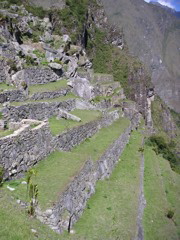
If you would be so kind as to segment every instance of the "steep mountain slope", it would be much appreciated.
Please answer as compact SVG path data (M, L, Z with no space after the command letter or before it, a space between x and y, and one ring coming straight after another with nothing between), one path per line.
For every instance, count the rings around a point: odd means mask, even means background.
M163 100L172 108L178 112L180 112L180 108L179 104L180 98L179 93L180 71L179 67L180 59L179 48L180 50L180 23L179 19L162 7L151 4L148 4L142 0L114 0L110 1L106 0L102 0L105 10L112 22L116 24L120 29L123 28L126 40L131 53L139 57L145 63L152 75L152 82L154 83L156 91Z

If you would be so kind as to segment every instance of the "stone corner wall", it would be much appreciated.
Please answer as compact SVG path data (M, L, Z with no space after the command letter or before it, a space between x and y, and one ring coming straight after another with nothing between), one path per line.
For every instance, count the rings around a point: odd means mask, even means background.
M4 179L10 179L20 175L46 156L51 152L53 148L52 141L53 139L49 127L48 122L41 122L27 119L22 121L19 128L12 134L5 137L0 138L0 165L4 168L5 172ZM32 124L37 124L37 126L33 127Z

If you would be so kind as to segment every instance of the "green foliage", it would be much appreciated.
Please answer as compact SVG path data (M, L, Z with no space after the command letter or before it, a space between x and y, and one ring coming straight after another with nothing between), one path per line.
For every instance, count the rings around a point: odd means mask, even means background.
M27 194L29 201L29 205L30 203L28 212L32 217L35 213L35 208L37 204L38 190L38 185L33 182L34 178L35 176L36 178L37 172L35 169L30 169L27 173L26 177L27 185Z
M42 7L38 7L33 5L25 5L27 11L31 13L35 16L36 16L42 19L47 16L48 11L43 9Z
M154 151L157 153L155 154L162 154L162 156L170 162L171 167L173 170L178 172L179 170L180 160L174 152L174 149L176 144L173 142L167 143L163 137L162 136L152 135L147 139L146 143L148 146L152 146Z
M32 66L36 65L34 58L30 57L32 56L27 55L26 54L25 59L27 66Z
M144 184L144 189L146 202L146 206L144 210L143 220L144 234L144 238L149 240L160 239L178 239L178 234L180 223L180 218L179 200L180 194L179 189L180 179L180 175L173 171L172 170L168 161L155 153L152 148L145 145L144 157L145 161ZM170 209L174 210L173 222L167 218L168 210Z
M62 63L59 59L55 59L54 62L59 64L63 64Z
M7 7L10 7L12 4L21 5L23 1L21 0L6 0L7 2ZM0 0L0 2L6 2L4 0Z
M56 34L61 34L60 30L61 32L60 24L67 30L70 35L72 42L75 43L79 39L81 34L82 34L84 22L85 22L88 4L88 0L75 0L77 1L71 0L66 0L66 6L64 9L60 10L53 10L53 12L50 11L50 13L56 20L59 19L58 23L55 25L55 29L54 29Z
M3 167L0 165L0 188L2 185L3 179L4 171Z
M24 80L22 83L21 81L21 87L22 85L23 89L26 89L27 88L27 84Z
M172 219L174 215L174 210L170 209L170 211L169 209L166 216L170 219Z
M41 65L46 66L48 66L49 62L45 61L41 61Z
M180 127L180 113L178 113L171 109L170 112L171 110L171 114L173 117L175 122L179 129Z
M89 55L93 60L93 67L96 73L101 73L112 74L114 78L115 81L119 81L124 90L127 97L130 97L132 92L133 92L131 84L128 83L128 79L131 73L136 71L137 73L138 69L142 68L142 64L135 58L132 57L128 55L128 52L126 48L122 50L110 44L106 43L106 32L104 32L98 29L94 26L95 30L94 32L88 32L90 33L88 34L93 36L91 40L89 37L87 47L87 51ZM138 85L139 84L137 76L134 81L134 84Z
M45 58L45 53L37 49L32 52L39 58Z
M17 71L17 66L16 62L12 59L7 59L7 63L10 67L12 69L10 70Z

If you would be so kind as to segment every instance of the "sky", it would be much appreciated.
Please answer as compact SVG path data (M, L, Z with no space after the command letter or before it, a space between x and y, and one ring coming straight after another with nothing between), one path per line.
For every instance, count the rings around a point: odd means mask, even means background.
M166 6L167 6L176 10L176 11L180 11L180 0L144 0L147 2L154 1Z

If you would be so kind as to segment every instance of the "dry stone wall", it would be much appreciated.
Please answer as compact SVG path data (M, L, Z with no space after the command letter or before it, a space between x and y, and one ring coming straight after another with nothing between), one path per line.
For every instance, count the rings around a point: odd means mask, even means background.
M6 137L0 138L0 165L4 168L5 172L4 179L8 179L13 177L19 175L27 170L39 161L50 153L53 149L53 139L49 127L48 122L31 121L31 124L27 121L22 121L21 127L12 134ZM35 123L36 125L38 122L38 126L32 128L32 126L30 125Z
M0 61L0 83L5 82L6 82L6 81L9 77L8 73L6 69L8 69L7 64L6 66L5 61L1 60Z
M31 96L28 98L34 100L48 99L57 98L61 96L65 96L69 93L71 92L71 88L70 87L66 87L68 88L65 88L55 91L52 92L52 91L41 92L35 93Z
M35 120L24 119L19 123L16 122L10 123L11 128L19 129L12 134L8 136L0 138L0 165L4 168L5 172L4 179L14 178L21 175L30 168L56 149L62 151L69 151L75 146L79 144L87 138L93 135L101 128L109 125L119 118L119 115L117 111L114 111L109 113L101 118L96 120L74 128L70 129L63 133L59 134L59 136L52 136L49 127L48 122L42 122ZM33 124L38 124L38 126L33 128L30 126Z
M104 115L103 117L99 119L85 124L74 128L56 137L56 141L55 139L56 144L55 148L61 151L69 151L75 146L79 144L85 140L86 139L93 136L96 132L103 127L109 126L110 125L116 120L120 117L118 111L114 111Z
M11 90L7 91L4 91L0 93L0 103L11 102L16 101L18 102L26 100L27 97L26 96L25 92L22 90Z
M87 201L95 191L95 186L97 181L104 178L109 177L118 161L125 147L129 140L131 132L133 129L138 127L140 120L140 115L136 114L134 117L133 122L113 144L111 144L104 154L101 156L97 162L94 162L90 159L86 162L82 168L79 173L67 187L55 205L51 209L47 209L44 213L38 206L36 210L37 218L44 223L50 226L56 232L60 233L64 230L67 230L70 223L70 221L72 226L79 218L82 214L86 206Z
M40 102L24 104L20 106L9 106L2 109L3 118L6 120L10 121L11 120L17 122L23 119L30 119L43 120L47 118L51 117L58 114L59 109L64 109L62 110L70 111L74 109L76 105L76 100L74 99L70 99L65 101L59 102Z
M12 80L17 86L22 83L20 82L25 82L29 85L38 84L45 84L50 82L54 82L58 80L60 77L59 75L54 72L51 68L45 67L31 67L22 70L18 72L12 76Z

